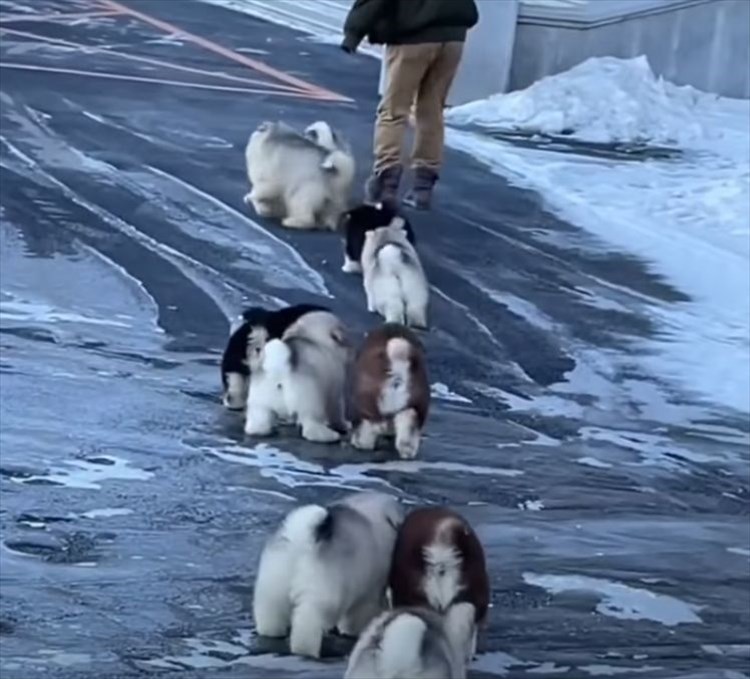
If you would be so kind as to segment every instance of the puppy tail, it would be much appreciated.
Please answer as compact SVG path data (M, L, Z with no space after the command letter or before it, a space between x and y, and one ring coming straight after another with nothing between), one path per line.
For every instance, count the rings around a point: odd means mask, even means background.
M396 274L400 271L402 267L410 261L405 251L397 245L392 243L386 243L378 252L377 256L381 266L391 273Z
M422 663L420 656L420 650L423 645L423 639L427 631L427 625L421 618L410 613L402 613L390 622L383 631L380 656L381 677L388 678L416 676L420 673Z
M325 538L331 527L332 517L328 509L319 505L310 504L293 510L286 518L282 531L282 536L295 548L305 550L313 547L319 542Z
M341 150L336 149L326 155L321 164L321 168L328 172L334 173L343 179L348 182L353 178L355 171L355 165L353 157L349 154Z
M388 340L386 347L386 354L391 363L409 363L411 359L411 345L405 338L399 337L395 337Z
M266 343L264 350L263 369L270 373L286 373L291 371L291 365L292 353L290 348L284 341L277 339L273 339Z

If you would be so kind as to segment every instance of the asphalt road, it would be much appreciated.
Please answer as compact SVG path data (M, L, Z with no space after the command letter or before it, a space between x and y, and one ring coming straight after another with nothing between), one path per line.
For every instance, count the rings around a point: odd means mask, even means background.
M332 638L322 663L287 657L283 644L256 639L249 609L256 558L265 535L296 501L325 501L351 488L388 488L410 502L450 503L473 521L486 546L492 573L493 610L473 676L534 677L636 676L669 679L737 679L748 676L750 612L749 438L746 421L644 373L637 359L662 331L652 310L684 302L686 296L652 274L642 262L610 249L546 212L538 196L511 187L464 155L449 152L434 212L412 216L433 293L433 327L425 337L436 398L421 459L413 464L281 436L262 443L244 439L241 419L220 406L218 362L230 321L246 303L311 302L330 304L360 334L373 325L358 279L340 273L341 249L335 234L293 234L255 217L241 202L246 189L243 150L249 133L261 120L282 118L295 126L326 118L350 137L365 177L376 98L377 64L246 16L189 1L0 0L0 275L0 404L0 529L0 669L3 679L174 677L341 677L346 646Z

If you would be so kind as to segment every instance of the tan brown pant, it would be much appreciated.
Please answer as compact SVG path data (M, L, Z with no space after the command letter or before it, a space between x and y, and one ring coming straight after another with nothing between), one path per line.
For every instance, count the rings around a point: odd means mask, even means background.
M444 135L443 111L449 90L458 68L463 50L463 42L388 45L385 52L387 75L386 90L378 107L374 138L374 172L378 173L388 167L401 164L403 143L411 107L415 104L416 131L411 159L412 167L423 167L438 172L442 162Z

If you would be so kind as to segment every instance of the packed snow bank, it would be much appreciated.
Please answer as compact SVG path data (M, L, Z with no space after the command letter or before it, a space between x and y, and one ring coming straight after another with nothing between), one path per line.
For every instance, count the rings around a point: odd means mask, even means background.
M750 412L750 101L720 98L689 88L680 88L655 78L644 59L624 60L604 58L590 60L566 73L543 79L522 92L495 96L454 109L448 115L449 122L559 134L565 130L584 140L677 144L683 153L677 160L617 161L549 150L522 148L477 134L450 130L447 143L478 158L516 185L535 190L545 198L548 208L569 222L596 234L603 241L638 255L695 301L688 304L661 305L654 301L653 311L663 331L663 338L649 346L642 359L654 373L672 378L716 403Z
M578 139L594 142L646 142L662 144L681 144L702 137L704 131L693 113L701 98L701 93L689 87L678 87L654 75L645 56L626 60L608 57L590 59L561 74L543 78L525 90L494 96L457 107L448 112L447 120L454 125L479 125L552 135L573 135Z

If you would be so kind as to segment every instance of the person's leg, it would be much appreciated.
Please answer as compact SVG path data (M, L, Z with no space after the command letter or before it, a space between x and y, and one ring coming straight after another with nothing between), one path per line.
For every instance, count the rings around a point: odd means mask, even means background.
M396 203L398 187L402 170L402 148L412 102L439 46L435 44L415 44L413 45L387 45L385 53L387 76L386 89L378 107L374 135L374 159L373 172L366 185L366 199L370 202Z
M438 178L443 156L444 134L444 123L443 112L449 91L459 66L463 50L463 42L442 43L438 53L426 72L418 88L415 116L417 121L411 163L415 173L413 190L405 198L405 203L421 209L429 209L433 185Z

